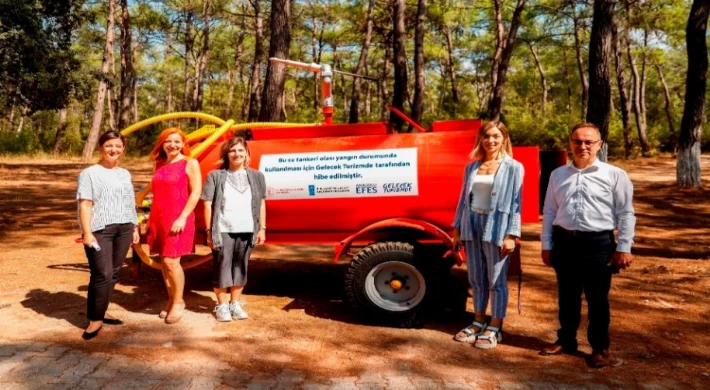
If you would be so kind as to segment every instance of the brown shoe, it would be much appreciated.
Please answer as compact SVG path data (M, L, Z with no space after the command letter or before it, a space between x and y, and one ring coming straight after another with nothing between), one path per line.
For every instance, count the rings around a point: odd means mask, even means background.
M563 354L563 353L568 354L572 354L576 353L577 349L575 348L568 348L560 344L554 343L556 344L551 344L545 347L540 350L539 354L543 356L551 356Z
M608 350L604 350L600 352L593 352L588 359L588 366L592 368L602 368L608 366L617 366L623 363L621 360L611 358Z

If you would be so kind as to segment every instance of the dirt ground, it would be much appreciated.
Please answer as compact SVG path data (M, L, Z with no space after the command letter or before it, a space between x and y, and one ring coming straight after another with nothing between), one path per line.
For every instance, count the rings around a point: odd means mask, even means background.
M132 280L128 264L123 269L109 311L127 322L124 326L103 329L99 338L87 343L80 338L84 325L88 268L81 246L73 241L79 236L74 198L77 174L85 165L74 160L0 159L0 324L0 343L49 342L84 352L127 356L141 362L220 359L235 369L269 373L288 368L313 378L358 376L365 371L382 370L435 375L446 374L467 377L473 368L491 378L487 386L495 387L502 382L587 386L590 382L616 388L710 388L710 216L710 156L702 156L705 189L680 191L673 186L675 162L670 155L617 163L627 169L635 185L635 205L638 219L633 267L614 278L611 295L612 313L612 353L623 361L620 366L591 371L581 356L538 357L538 349L556 338L556 285L553 271L540 262L539 224L524 225L522 314L517 314L517 285L511 282L511 298L503 343L496 350L484 351L452 341L452 335L472 319L470 299L460 300L467 288L465 269L453 269L454 289L440 304L443 309L429 319L423 329L400 329L363 325L344 300L343 279L345 264L332 264L332 246L266 246L253 253L245 299L250 320L217 324L212 315L214 300L210 284L210 263L187 271L186 302L189 311L178 325L166 326L156 317L166 295L159 273L145 266L139 280ZM133 172L135 186L147 183L151 175L148 160L128 160L123 165ZM584 325L578 334L583 352L589 352Z

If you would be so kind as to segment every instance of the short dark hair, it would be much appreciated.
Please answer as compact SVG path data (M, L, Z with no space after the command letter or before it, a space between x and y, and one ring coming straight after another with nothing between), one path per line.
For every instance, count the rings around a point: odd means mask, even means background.
M125 138L122 134L118 132L113 130L109 130L104 133L99 137L98 144L99 146L103 146L104 144L110 140L116 139L120 139L125 147Z
M581 123L574 125L571 131L570 132L569 136L570 140L575 131L581 128L591 128L597 131L601 138L601 132L598 126L592 123Z

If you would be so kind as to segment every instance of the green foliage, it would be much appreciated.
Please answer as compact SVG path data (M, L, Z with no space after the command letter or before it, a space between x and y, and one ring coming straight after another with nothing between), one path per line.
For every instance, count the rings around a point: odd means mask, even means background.
M52 151L58 125L58 109L72 102L62 139L62 153L79 154L87 134L95 100L104 47L107 3L81 0L0 0L0 153L35 153ZM591 1L528 0L507 78L502 114L517 145L537 145L546 150L566 148L569 128L584 117L581 105L582 86L576 55L572 16L578 17L584 72L588 64L588 43L592 12ZM491 86L490 69L495 50L495 27L492 3L455 0L429 0L424 50L425 78L423 125L444 119L480 117L486 108ZM183 99L189 108L193 93L195 64L204 40L203 0L130 1L137 75L137 103L139 119L183 109ZM646 103L648 112L648 139L653 148L664 149L671 134L666 116L664 92L654 65L660 65L669 88L675 132L679 130L683 106L686 61L684 28L689 8L689 1L647 0L640 2L631 1L631 14L618 2L616 20L623 33L628 29L635 58L647 57ZM244 121L249 97L255 42L252 2L241 0L212 0L208 60L204 83L203 111L223 118ZM354 71L359 58L365 30L368 0L292 0L290 59L309 63L319 61L345 71ZM391 102L393 69L391 57L392 8L389 2L377 1L374 11L374 27L365 74L383 82L363 81L360 103L360 121L379 121L385 119L383 86ZM321 122L319 80L310 72L288 68L284 96L288 122ZM187 121L158 124L129 136L128 154L143 155L151 150L156 136L167 125L178 125L191 132L201 124ZM334 76L335 122L347 122L353 78L338 75ZM413 91L414 20L417 2L406 2L407 50L411 95ZM118 24L115 28L114 64L117 74L107 76L114 110L120 85L120 37ZM611 155L623 155L621 117L614 111L608 141ZM529 46L535 46L548 85L547 100L543 108L541 76ZM186 52L185 23L189 5L193 7L192 51ZM270 1L261 0L266 52L268 48ZM503 0L503 17L508 25L516 1ZM456 75L458 101L454 101L449 64L450 53ZM27 108L23 132L15 133L23 108ZM613 79L613 106L619 108L618 87ZM624 54L624 73L628 83L632 77ZM449 54L445 31L450 32L453 49ZM105 108L102 131L108 129L108 113ZM648 45L644 47L641 37L648 32ZM632 115L633 137L638 139ZM266 63L259 70L263 81Z
M4 106L20 104L28 108L30 112L55 109L65 107L74 88L76 76L74 72L80 66L71 49L71 40L73 31L81 22L84 16L81 10L84 0L58 0L22 1L0 0L0 74L3 81L0 85Z

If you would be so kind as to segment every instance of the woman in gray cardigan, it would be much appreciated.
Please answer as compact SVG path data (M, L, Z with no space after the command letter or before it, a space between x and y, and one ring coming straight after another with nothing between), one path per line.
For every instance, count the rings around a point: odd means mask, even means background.
M204 214L208 245L212 248L213 258L213 284L218 303L214 310L217 320L226 322L235 319L247 319L248 315L240 303L241 294L247 281L247 267L252 247L265 243L266 187L263 173L248 167L251 158L246 140L236 136L223 144L221 150L222 164L220 168L209 173L203 188ZM227 300L227 289L230 289L230 301Z

